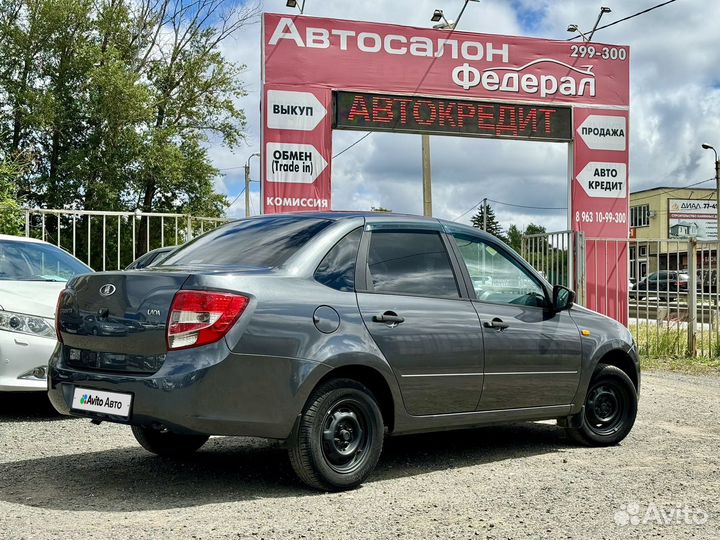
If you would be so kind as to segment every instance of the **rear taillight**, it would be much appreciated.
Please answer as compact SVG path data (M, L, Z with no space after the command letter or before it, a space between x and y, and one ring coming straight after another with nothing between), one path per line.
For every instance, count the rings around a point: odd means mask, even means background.
M61 328L61 314L62 304L64 300L65 295L67 294L67 290L63 289L58 296L58 300L56 305L55 318L55 329L57 338L60 343L62 343Z
M167 329L167 345L169 350L174 350L199 346L215 342L222 339L242 314L250 301L247 297L233 294L202 291L179 291L174 297L170 311Z

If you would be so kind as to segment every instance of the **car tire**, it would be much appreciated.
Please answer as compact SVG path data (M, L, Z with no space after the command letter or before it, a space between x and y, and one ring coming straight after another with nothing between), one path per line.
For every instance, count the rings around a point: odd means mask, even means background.
M359 382L348 379L335 379L322 384L313 392L297 422L288 443L289 457L293 468L300 479L310 487L325 491L338 491L352 489L361 484L375 468L382 451L384 432L384 423L377 401L370 390Z
M203 446L209 438L209 436L203 435L194 435L180 434L167 431L163 431L141 426L132 426L132 433L140 445L146 450L157 455L165 457L179 457L186 456L193 453Z
M618 444L629 434L635 422L638 401L636 389L628 375L623 371L615 366L599 364L591 380L586 396L579 427L572 427L565 429L571 439L583 445L590 446L610 446Z

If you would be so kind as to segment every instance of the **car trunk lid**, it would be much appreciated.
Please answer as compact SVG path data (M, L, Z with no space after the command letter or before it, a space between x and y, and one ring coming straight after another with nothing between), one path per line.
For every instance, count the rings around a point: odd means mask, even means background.
M86 363L121 365L128 362L122 358L138 357L133 362L140 362L139 358L162 356L167 352L166 335L168 315L175 295L190 275L184 272L108 272L80 276L71 281L61 299L58 308L58 329L65 348L84 352L67 351ZM106 358L99 359L97 354L88 356L88 352L97 353Z

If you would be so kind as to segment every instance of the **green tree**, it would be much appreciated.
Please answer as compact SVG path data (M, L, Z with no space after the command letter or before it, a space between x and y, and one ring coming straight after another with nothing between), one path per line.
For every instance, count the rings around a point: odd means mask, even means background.
M520 230L516 225L511 224L507 231L507 243L518 253L522 252L521 251L522 238L523 234Z
M543 226L538 225L531 223L525 228L524 235L546 234L546 228Z
M374 212L381 212L390 213L393 211L390 209L388 209L381 206L377 207L373 206L371 206L371 211Z
M229 201L213 188L217 173L207 154L206 143L211 140L235 148L244 138L245 116L237 104L244 91L241 78L244 66L230 62L221 54L226 40L256 18L257 6L213 0L0 0L0 157L32 156L30 162L13 179L20 197L29 206L78 209L190 213L207 216L222 216ZM149 245L159 245L160 231L145 221L129 221L126 226L136 225L138 238L150 238ZM48 220L46 233L60 242L72 236L53 220ZM102 260L101 242L93 241L89 261ZM128 239L118 234L108 240L108 252ZM77 249L81 253L91 249L80 236ZM83 216L77 226L91 228L90 219Z
M550 245L545 237L540 236L538 237L526 240L526 249L527 253L542 254L546 253L550 249ZM542 235L546 234L546 227L530 223L525 229L522 235L524 237L535 235ZM521 253L521 249L517 249L518 253Z
M0 162L0 234L9 234L18 235L22 233L23 215L22 210L19 202L17 198L17 187L15 180L22 168L22 164L4 160Z
M481 229L485 228L486 232L491 234L504 241L506 241L502 228L495 215L494 211L490 205L481 205L477 213L471 218L471 222L474 227ZM487 208L487 219L485 219L485 212Z
M258 7L218 0L0 0L0 156L32 155L32 162L17 180L19 190L30 205L86 209L190 212L221 216L228 202L212 188L217 173L204 148L210 139L234 148L244 139L245 117L236 100L245 94L241 80L243 66L232 63L222 56L223 42L255 18Z

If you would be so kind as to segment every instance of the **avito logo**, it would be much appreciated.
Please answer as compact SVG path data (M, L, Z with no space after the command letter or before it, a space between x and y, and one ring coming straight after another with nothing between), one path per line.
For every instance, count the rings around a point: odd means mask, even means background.
M98 396L93 397L92 395L84 394L80 400L80 405L92 405L101 406L105 404L102 398Z

